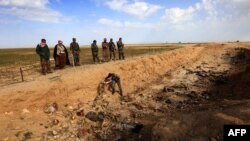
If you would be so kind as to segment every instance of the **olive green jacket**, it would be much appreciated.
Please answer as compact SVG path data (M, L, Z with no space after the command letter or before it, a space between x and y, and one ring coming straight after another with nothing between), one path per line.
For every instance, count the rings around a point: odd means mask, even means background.
M40 60L41 59L49 60L50 58L50 51L47 45L47 44L43 47L42 48L40 44L38 44L36 48L36 53L40 56Z

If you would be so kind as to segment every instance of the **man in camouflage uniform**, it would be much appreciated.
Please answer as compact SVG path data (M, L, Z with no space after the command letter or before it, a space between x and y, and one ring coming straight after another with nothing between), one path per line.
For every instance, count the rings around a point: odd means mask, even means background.
M111 38L109 43L109 47L110 59L110 60L114 59L112 60L116 60L116 53L115 52L116 48L115 43L114 43L112 38Z
M36 53L40 56L40 60L41 64L42 72L43 75L46 75L46 73L50 73L52 72L50 66L50 51L47 44L46 45L46 41L45 39L41 39L41 43L37 45L36 49Z
M80 66L80 58L79 57L80 53L80 49L79 45L76 41L76 38L73 38L72 41L72 43L70 43L70 50L72 54L74 59L74 63L76 66Z
M74 59L74 63L76 66L80 66L80 57L79 59L80 49L79 45L76 41L76 38L74 38L73 37L72 42L70 45L70 49Z
M94 100L93 102L93 106L95 107L98 101L99 102L102 98L103 100L103 97L105 93L105 87L108 86L108 90L111 90L113 95L116 91L115 90L115 84L117 84L119 89L119 93L121 97L121 101L123 98L123 92L122 90L120 77L117 74L113 73L109 73L107 77L102 81L99 84L97 90L97 95Z
M102 43L103 57L103 61L107 62L108 60L108 51L109 43L108 43L106 38L104 38L104 41Z
M99 62L98 51L97 41L95 39L91 45L92 54L94 63L96 64L96 62Z
M120 61L122 58L124 60L125 59L124 52L124 45L122 41L122 38L119 38L119 42L118 40L117 44L119 57Z
M120 78L117 74L113 73L109 73L107 77L105 79L104 83L109 84L110 84L110 85L112 89L112 94L116 93L115 92L115 84L117 84L119 89L119 92L120 96L123 96L123 91L122 90Z

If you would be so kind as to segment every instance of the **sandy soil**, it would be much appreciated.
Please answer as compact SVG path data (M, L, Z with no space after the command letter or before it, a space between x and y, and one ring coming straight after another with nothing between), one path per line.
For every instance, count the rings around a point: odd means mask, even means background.
M69 141L82 140L154 140L156 141L163 140L223 140L223 124L250 124L250 76L250 43L208 43L187 46L187 47L156 55L138 57L122 61L113 62L104 64L92 65L85 67L69 68L62 70L58 70L51 74L34 78L32 81L1 87L0 94L0 140L8 141L23 140L36 140L40 141L51 140L65 140ZM98 85L109 72L120 74L125 97L120 99L119 94L112 95L106 88L103 98L93 102L97 95ZM58 110L49 114L44 112L54 102L58 104Z

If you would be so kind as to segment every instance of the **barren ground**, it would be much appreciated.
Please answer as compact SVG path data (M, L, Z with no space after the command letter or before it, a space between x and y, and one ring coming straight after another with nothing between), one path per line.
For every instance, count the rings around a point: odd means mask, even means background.
M164 141L169 140L177 140L210 141L223 140L223 124L250 124L250 43L208 43L192 45L176 50L155 55L132 58L126 60L85 67L70 68L58 71L45 76L39 76L32 81L0 87L0 140L8 141L31 140L37 141L56 140L60 141L103 140L111 141L122 140ZM110 72L120 74L125 97L122 100L117 93L113 95L106 89L103 98L97 100L95 104L93 101L97 95L97 89L100 82ZM57 102L58 110L48 114L43 111L53 102Z

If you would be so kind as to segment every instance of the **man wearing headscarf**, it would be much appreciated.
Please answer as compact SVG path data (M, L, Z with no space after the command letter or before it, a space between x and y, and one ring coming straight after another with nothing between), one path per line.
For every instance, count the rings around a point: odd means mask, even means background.
M41 39L41 43L37 45L36 49L36 53L40 56L40 61L42 70L42 74L45 75L47 74L45 73L50 73L52 72L50 66L50 51L47 44L46 45L46 41L45 39Z
M59 40L57 45L55 45L54 52L54 56L56 68L58 68L62 69L66 66L64 65L70 65L69 59L68 56L68 52L65 46L64 46L62 41L60 40Z

